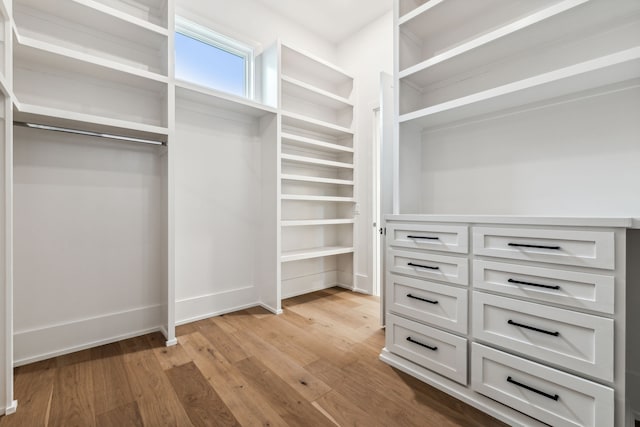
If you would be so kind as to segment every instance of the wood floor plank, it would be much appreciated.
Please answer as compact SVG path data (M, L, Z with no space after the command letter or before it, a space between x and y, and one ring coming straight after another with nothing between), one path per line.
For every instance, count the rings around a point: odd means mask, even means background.
M255 426L284 427L288 425L271 406L265 397L248 382L237 369L215 350L210 342L198 332L180 337L180 342L204 376L214 388L221 398L243 426Z
M56 359L50 359L21 367L15 369L14 394L15 398L19 401L19 409L14 415L0 417L0 426L5 427L42 426L47 425L50 405L56 373Z
M226 333L217 323L212 322L208 322L208 324L200 327L200 333L213 344L217 351L219 351L229 362L234 363L245 358L249 357L241 344L234 335Z
M192 361L186 364L166 370L166 374L194 426L199 427L237 427L241 426L229 409L204 377Z
M101 414L132 403L135 399L131 390L127 373L122 362L122 350L118 342L97 347L91 350L91 355L92 363L90 364L93 380L93 394L94 410L96 414Z
M271 403L271 404L285 421L292 426L327 426L334 427L334 424L315 408L297 392L275 374L255 357L250 357L235 364L247 381L256 386L260 391Z
M51 402L50 416L48 426L55 427L59 426L64 427L88 427L96 425L93 394L94 387L91 365L87 362L82 362L65 365L57 368Z
M97 427L145 427L137 404L135 401L123 406L115 408L96 417Z
M347 397L340 395L337 391L333 390L331 392L324 395L314 402L331 415L338 425L343 426L366 427L383 427L384 425L381 421L373 417L354 404Z
M145 426L193 426L182 405L175 394L171 385L147 340L128 340L124 346L126 350L123 359L133 393L137 401L141 417Z
M312 401L329 392L331 388L308 372L293 359L248 330L244 330L237 333L238 338L243 344L247 352L257 358L308 401Z

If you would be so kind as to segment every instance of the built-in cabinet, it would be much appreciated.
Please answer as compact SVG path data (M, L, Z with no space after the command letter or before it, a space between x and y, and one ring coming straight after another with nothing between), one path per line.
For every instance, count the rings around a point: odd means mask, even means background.
M280 42L280 101L281 107L280 162L281 274L281 296L285 298L337 285L353 288L354 281L353 256L354 252L355 194L355 157L354 106L352 101L355 97L354 79L334 65Z
M636 340L633 335L638 278L633 259L637 255L639 203L635 196L640 175L634 165L640 160L638 112L640 105L640 2L618 1L615 8L603 0L480 1L398 0L394 1L396 137L394 212L386 221L386 344L381 359L513 425L631 425L640 407Z

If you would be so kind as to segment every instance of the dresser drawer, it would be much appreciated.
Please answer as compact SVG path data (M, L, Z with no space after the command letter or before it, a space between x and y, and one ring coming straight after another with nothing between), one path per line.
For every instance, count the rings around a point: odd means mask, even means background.
M614 277L609 275L603 275L520 265L478 260L474 260L473 277L473 286L478 289L488 290L507 295L523 297L540 301L550 302L571 307L587 309L609 314L614 314Z
M388 271L423 278L461 285L468 285L468 262L467 258L439 255L423 252L400 251L392 249L388 251Z
M423 249L447 252L462 253L468 253L468 226L437 225L429 224L400 224L392 223L387 225L387 240L390 246L396 247L416 249Z
M387 277L387 298L389 310L401 315L460 333L467 333L468 289L459 288L391 274Z
M556 427L598 427L614 425L614 393L613 389L592 382L479 344L473 343L471 359L472 387L475 391L507 405L530 416Z
M614 233L602 231L588 231L500 228L473 227L473 246L474 254L497 257L598 268L611 269L615 268L614 255Z
M462 384L467 385L467 340L451 334L390 314L387 314L386 343L387 350L435 372Z
M613 320L605 318L508 298L477 292L473 292L473 334L475 338L554 364L574 370L608 381L613 381Z

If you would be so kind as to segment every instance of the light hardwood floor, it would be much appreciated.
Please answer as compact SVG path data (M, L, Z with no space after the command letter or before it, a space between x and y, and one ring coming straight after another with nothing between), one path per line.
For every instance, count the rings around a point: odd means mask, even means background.
M177 330L179 345L165 348L161 334L152 334L17 368L15 376L15 394L19 404L17 414L0 417L0 427L7 426L114 426L385 426L496 426L503 425L490 417L380 362L377 355L384 344L384 332L378 324L379 302L374 298L335 288L286 300L283 315L272 315L261 309L250 309L182 326Z

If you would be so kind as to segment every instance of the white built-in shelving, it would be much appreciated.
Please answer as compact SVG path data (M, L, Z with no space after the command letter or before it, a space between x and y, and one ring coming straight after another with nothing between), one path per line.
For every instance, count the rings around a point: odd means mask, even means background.
M636 0L483 0L395 0L394 25L395 40L394 87L397 108L394 126L397 156L394 160L394 212L405 215L397 218L406 231L422 220L441 223L472 217L470 229L485 221L503 222L511 216L547 218L638 216L640 205L634 197L640 176L634 165L639 162L637 112L640 105L640 3ZM604 404L596 409L612 415L600 424L631 425L630 408L640 408L637 391L638 377L637 346L625 349L625 302L611 315L617 335L612 351L616 353L614 379L606 384L611 395L615 394L615 404ZM539 425L535 418L513 421L523 416L508 399L484 400L476 384L483 373L480 366L471 366L471 372L455 384L421 362L411 365L405 359L397 365L421 379L504 420L525 425ZM466 343L461 354L474 358L471 342L477 341L476 331L455 334ZM476 305L477 287L486 277L473 277L474 292L463 292L465 304ZM532 354L519 353L521 360L535 358ZM565 224L583 230L580 221ZM624 230L619 249L624 253ZM543 222L532 222L529 226L539 228ZM582 380L589 376L574 370ZM530 402L529 394L517 394ZM395 275L388 273L388 284ZM549 358L541 362L554 364Z
M285 44L280 44L281 73L280 82L281 126L280 143L281 213L281 294L286 297L337 285L353 287L353 239L355 194L354 189L355 166L354 159L354 79L343 71L323 60Z

